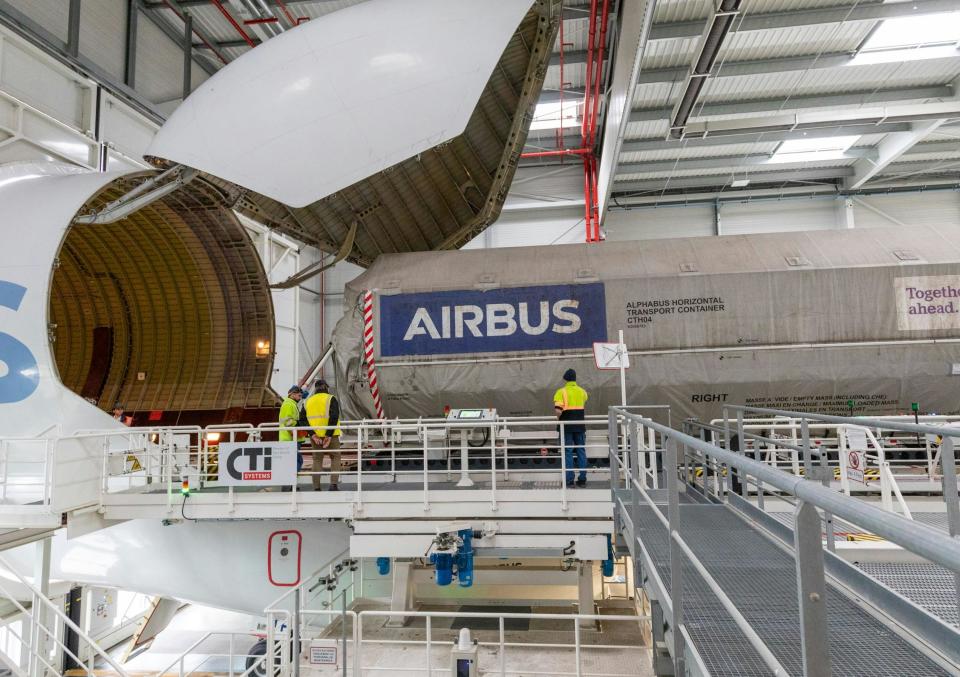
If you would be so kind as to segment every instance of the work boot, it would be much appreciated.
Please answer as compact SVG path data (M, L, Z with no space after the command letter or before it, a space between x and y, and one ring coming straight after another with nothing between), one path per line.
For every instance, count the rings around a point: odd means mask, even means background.
M586 480L585 478L581 478L576 481L576 486L581 488L586 486Z
M339 491L338 486L337 484L331 484L329 490L330 491Z

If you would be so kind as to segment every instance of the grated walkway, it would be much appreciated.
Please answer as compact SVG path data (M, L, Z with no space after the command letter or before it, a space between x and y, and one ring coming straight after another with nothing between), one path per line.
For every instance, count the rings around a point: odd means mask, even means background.
M803 674L794 558L723 505L681 505L680 533L778 659L791 674ZM833 672L838 675L880 677L932 677L948 673L831 586L827 602ZM711 675L733 677L766 676L770 671L690 564L684 564L684 610L687 628ZM668 537L665 530L650 508L641 508L637 534L648 550L665 585L670 586Z

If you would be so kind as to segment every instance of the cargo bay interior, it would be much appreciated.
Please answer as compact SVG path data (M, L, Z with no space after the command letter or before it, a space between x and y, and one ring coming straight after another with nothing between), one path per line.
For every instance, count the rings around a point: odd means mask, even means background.
M0 0L0 568L0 670L18 677L163 675L690 676L960 675L960 516L956 445L960 424L960 2L942 0Z

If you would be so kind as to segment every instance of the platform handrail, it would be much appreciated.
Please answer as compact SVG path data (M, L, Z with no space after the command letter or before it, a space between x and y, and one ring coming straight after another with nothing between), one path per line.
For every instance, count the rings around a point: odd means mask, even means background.
M943 532L933 527L904 518L850 497L839 494L833 490L773 468L765 464L645 419L644 424L681 443L698 450L722 462L815 506L856 524L956 573L960 573L960 540L946 538ZM921 432L942 433L944 429L918 425ZM634 420L640 418L612 406L611 411ZM829 418L839 422L855 422L859 419ZM913 433L912 427L904 427L904 431ZM960 436L960 428L950 435ZM779 414L778 410L759 410Z
M87 634L44 594L18 572L4 557L0 555L0 564L13 578L29 592L31 597L31 606L27 609L15 595L6 589L0 577L0 593L11 602L24 619L24 627L30 630L29 637L23 637L8 629L27 654L29 665L28 675L62 674L60 670L50 664L51 655L48 648L56 647L57 651L69 656L89 677L93 677L94 673L77 654L72 651L61 637L57 626L68 628L77 636L80 641L91 649L97 659L104 661L120 677L128 677L128 673Z
M611 459L620 453L612 432L625 423L649 427L659 432L665 439L667 465L664 471L668 481L669 514L666 522L671 544L671 599L678 594L679 565L680 551L689 556L674 526L679 521L679 508L677 504L678 478L687 450L695 450L718 465L736 470L744 485L751 474L762 492L762 483L796 498L795 556L797 560L804 661L818 661L820 669L829 672L828 640L823 633L825 624L823 552L817 508L856 524L954 572L960 580L960 542L936 529L875 507L804 478L784 472L765 463L649 420L618 407L610 407ZM674 605L674 658L678 672L684 668L681 650L682 609ZM790 416L792 412L737 407L737 432L743 434L743 411ZM942 435L943 428L900 424L907 433L917 429ZM805 463L810 464L809 436L804 425L803 445L806 453ZM840 423L856 422L838 417L824 417ZM952 444L949 444L947 459L953 460ZM632 486L646 494L638 482ZM726 444L730 445L730 434L726 435ZM662 514L655 508L658 518L663 519ZM677 448L684 449L682 459Z

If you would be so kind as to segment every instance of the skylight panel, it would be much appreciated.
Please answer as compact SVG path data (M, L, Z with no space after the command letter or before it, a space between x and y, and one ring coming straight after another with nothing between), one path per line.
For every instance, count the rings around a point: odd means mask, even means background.
M928 15L901 17L884 20L865 42L856 56L850 61L848 65L859 65L957 56L960 39L960 11L954 11Z
M795 139L782 142L769 160L770 163L785 163L832 160L843 159L847 150L859 139L859 135Z
M582 99L563 101L562 112L560 101L540 103L535 107L534 118L530 126L530 130L564 128L577 126L581 125L579 114L582 104Z

